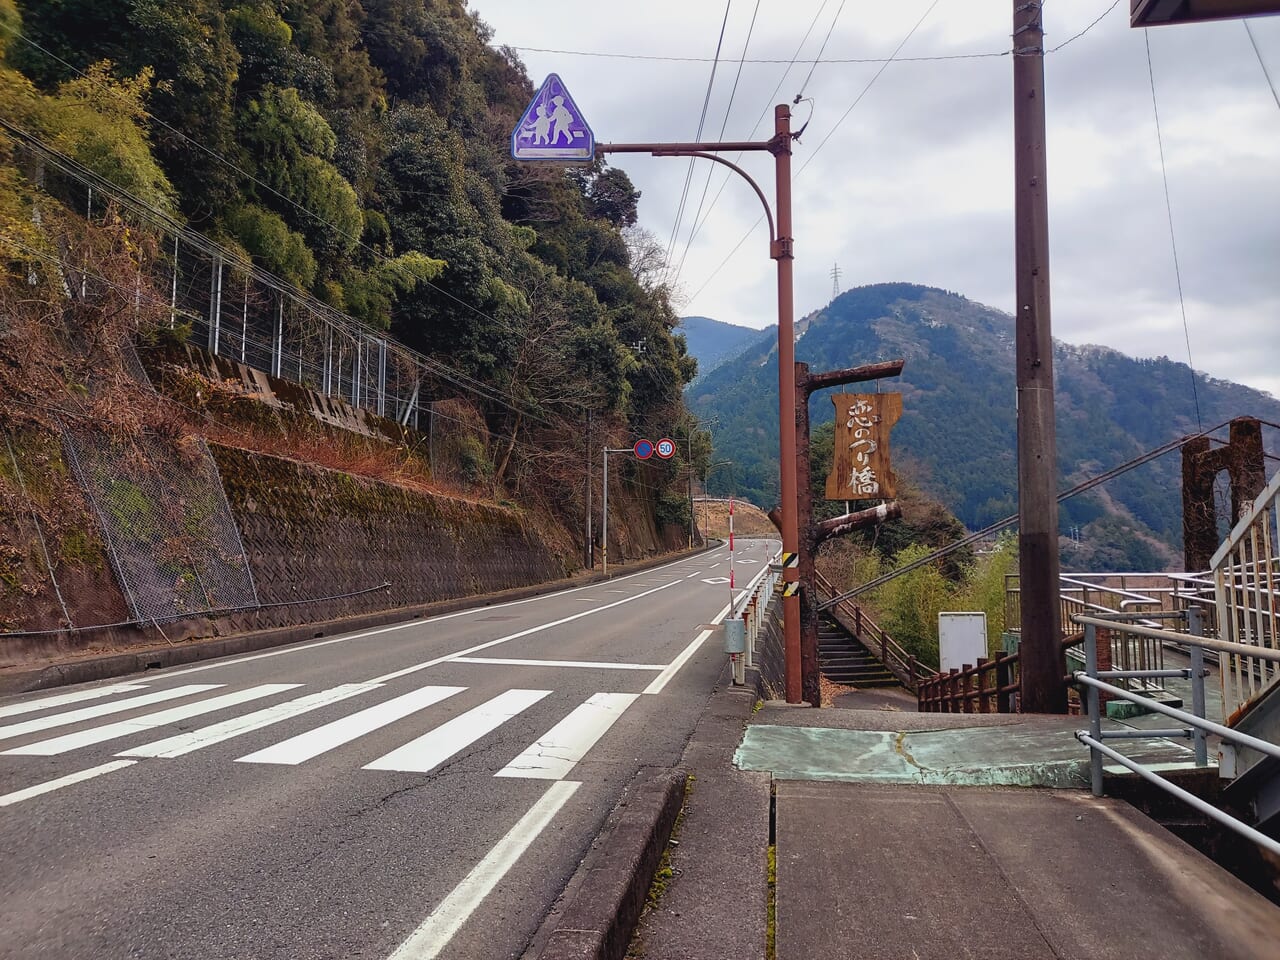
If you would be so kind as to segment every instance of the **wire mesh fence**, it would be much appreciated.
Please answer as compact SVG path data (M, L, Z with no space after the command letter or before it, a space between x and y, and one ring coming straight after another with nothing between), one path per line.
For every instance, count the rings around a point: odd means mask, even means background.
M215 464L203 440L193 440L185 450L146 435L124 442L92 429L64 427L62 436L64 455L86 495L103 532L109 560L136 622L161 622L205 611L254 607L259 603L248 561Z
M493 399L486 386L324 303L247 261L241 254L189 228L6 123L4 132L15 144L43 191L89 220L118 215L147 228L156 239L162 254L151 261L147 279L152 289L168 294L170 327L186 331L190 343L215 354L305 386L415 428L419 427L424 403L458 393Z

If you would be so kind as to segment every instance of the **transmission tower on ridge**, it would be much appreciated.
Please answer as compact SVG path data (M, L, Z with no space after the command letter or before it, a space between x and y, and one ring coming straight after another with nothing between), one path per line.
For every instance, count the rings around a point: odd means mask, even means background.
M841 275L841 271L837 262L833 267L830 273L833 281L833 291L832 298L833 300L839 296L840 292L840 287L839 283Z

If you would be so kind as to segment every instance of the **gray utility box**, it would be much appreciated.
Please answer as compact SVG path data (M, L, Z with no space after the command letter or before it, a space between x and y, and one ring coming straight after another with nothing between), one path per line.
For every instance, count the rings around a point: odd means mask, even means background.
M725 654L743 654L746 650L746 622L739 618L725 620L723 626L724 650Z

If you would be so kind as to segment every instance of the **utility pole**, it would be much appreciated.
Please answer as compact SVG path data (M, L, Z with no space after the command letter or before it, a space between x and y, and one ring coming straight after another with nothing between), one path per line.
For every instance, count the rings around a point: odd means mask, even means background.
M1042 0L1013 0L1016 277L1016 359L1019 534L1019 567L1021 599L1021 712L1066 713L1067 703L1059 602L1058 514L1053 361L1051 333Z

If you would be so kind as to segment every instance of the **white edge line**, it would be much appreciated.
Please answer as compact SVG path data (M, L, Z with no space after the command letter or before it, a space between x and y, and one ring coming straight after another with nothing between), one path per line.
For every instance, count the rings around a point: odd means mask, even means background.
M582 618L606 611L620 605L642 599L676 584L682 581L672 581L671 583L588 610L581 611L558 620L536 625L521 631L448 654L377 677L366 682L372 683L384 683L501 644L563 625Z
M101 765L74 773L40 784L0 796L0 807L7 806L87 780L136 764L137 760L114 760Z
M390 956L389 960L434 960L480 904L504 877L581 785L575 781L559 781L550 786L546 792Z
M712 630L702 630L681 652L641 693L655 695L660 693L675 675L700 647L711 634ZM734 606L755 587L768 571L767 565L731 603L722 608L718 614L710 621L714 624L720 624Z
M695 558L686 557L655 568L599 582L505 603L474 607L430 618L410 620L388 626L331 638L293 645L283 648L230 660L219 660L199 666L163 673L163 677L173 677L317 648L331 644L345 642L416 626L426 625L473 614L487 612L549 599L598 588L604 584L621 582L675 566Z
M645 664L610 662L542 660L533 659L484 658L476 657L456 657L450 662L475 664L565 668L635 670L646 671L660 671L666 668L667 664Z

